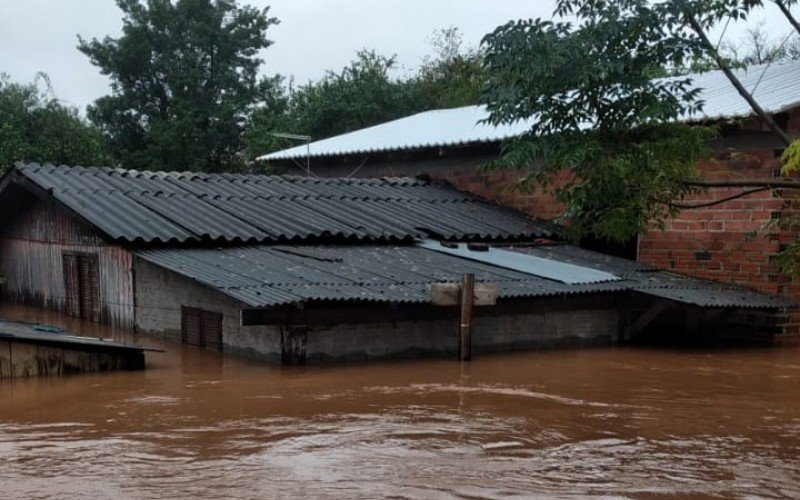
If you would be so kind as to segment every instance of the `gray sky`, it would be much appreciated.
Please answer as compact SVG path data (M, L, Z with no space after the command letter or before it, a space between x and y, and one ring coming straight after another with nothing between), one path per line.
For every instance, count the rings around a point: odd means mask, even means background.
M404 72L413 70L424 56L431 53L429 37L437 29L453 26L460 28L466 44L477 45L484 34L510 19L550 17L553 0L241 0L257 7L271 6L270 14L280 19L281 24L272 28L268 36L276 43L264 52L264 74L294 75L299 83L318 78L328 69L339 69L350 61L358 49L373 48L386 55L397 54ZM14 81L29 82L40 70L50 75L56 95L66 103L82 108L108 91L108 82L76 47L78 34L87 38L119 35L121 14L113 0L0 0L0 72L7 72ZM772 6L750 22L764 21L768 31L776 35L790 32L789 26L776 8ZM745 26L735 25L728 28L726 36L737 40L744 34Z

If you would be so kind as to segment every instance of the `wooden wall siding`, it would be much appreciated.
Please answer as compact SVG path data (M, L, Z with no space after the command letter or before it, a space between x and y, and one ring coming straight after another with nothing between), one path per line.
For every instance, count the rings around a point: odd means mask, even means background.
M12 226L4 228L0 243L0 273L6 280L3 290L4 295L11 300L28 303L67 312L67 306L63 258L64 252L97 254L99 263L100 301L100 322L122 327L134 327L134 306L132 256L130 252L118 246L107 243L91 228L64 213L48 202L37 202L23 213Z
M31 202L18 216L13 218L10 225L0 229L0 237L22 239L33 241L94 246L104 246L108 245L99 232L62 209L53 201L39 201L35 198L30 197Z

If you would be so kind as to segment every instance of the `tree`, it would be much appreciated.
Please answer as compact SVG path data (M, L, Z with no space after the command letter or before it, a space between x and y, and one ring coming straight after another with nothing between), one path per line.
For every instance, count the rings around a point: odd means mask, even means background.
M543 184L568 206L565 214L574 233L625 242L653 222L657 225L676 210L668 201L680 200L695 189L681 181L698 177L694 162L708 153L706 143L714 131L705 127L692 127L676 122L682 115L702 109L688 77L653 79L667 69L681 67L701 53L699 44L691 38L665 37L660 11L645 0L589 1L557 1L556 16L576 16L579 22L515 21L500 27L484 39L488 83L483 97L490 112L490 123L501 124L535 118L529 133L505 145L497 167L536 165L525 181L527 185ZM550 181L555 173L569 168L574 176L566 185L553 185Z
M464 47L463 38L458 28L452 27L436 31L429 40L435 51L435 57L425 57L416 75L408 80L414 89L419 108L427 109L450 108L477 104L480 100L480 93L485 80L485 74L483 70L483 54L480 50Z
M401 117L416 111L410 87L407 83L391 77L390 72L396 66L396 58L382 55L372 50L361 50L351 63L338 72L328 71L322 79L294 88L290 80L288 87L280 77L275 80L276 84L282 85L282 91L270 94L266 105L260 107L254 114L250 129L245 133L248 141L247 151L254 156L293 145L284 139L276 138L273 133L291 133L311 136L315 141Z
M324 138L362 128L403 116L409 106L411 96L406 85L390 76L390 71L396 67L396 56L387 57L370 50L362 50L357 53L356 59L338 73L329 72L319 81L299 87L291 96L290 111L302 133L317 138Z
M123 13L123 32L121 37L87 41L79 37L79 49L111 80L112 94L98 99L89 109L89 118L106 133L116 158L126 167L150 169L179 169L217 171L235 168L241 163L242 132L259 99L273 81L259 78L258 70L262 62L257 53L272 44L266 37L267 29L278 21L268 15L268 8L260 10L247 6L239 6L235 0L116 0Z
M76 110L61 104L52 94L47 76L42 74L37 80L29 84L12 83L7 75L0 74L0 172L12 165L14 161L36 161L42 163L81 165L106 165L112 162L100 132L80 118Z
M373 50L360 50L353 61L339 71L328 71L322 79L296 87L291 82L276 76L274 92L265 93L265 101L255 113L246 133L246 156L250 158L298 144L273 136L275 132L307 135L318 140L411 115L426 110L478 104L481 87L484 81L481 52L473 49L465 49L460 34L456 28L448 28L434 33L431 40L435 53L434 57L426 57L417 71L404 78L393 77L392 73L397 69L397 57L381 55Z
M675 74L695 61L712 60L726 75L755 111L788 144L788 137L748 94L730 70L730 63L709 40L706 31L724 19L746 19L752 10L762 5L761 0L558 0L555 13L560 22L536 20L511 22L483 38L489 82L483 97L491 113L489 121L496 124L530 119L534 124L528 134L506 145L497 166L534 167L526 180L528 185L543 184L568 206L566 213L574 233L622 241L653 225L658 226L678 208L686 195L711 184L698 179L695 164L708 153L707 142L714 133L714 128L683 125L678 119L702 109L702 104L688 77L652 78L664 74ZM565 186L553 186L550 182L554 173L568 168L574 179ZM771 184L755 180L751 183L767 189Z
M774 38L766 31L763 23L747 30L745 39L739 44L725 44L722 51L734 65L741 66L767 64L779 61L800 59L800 34L793 32Z

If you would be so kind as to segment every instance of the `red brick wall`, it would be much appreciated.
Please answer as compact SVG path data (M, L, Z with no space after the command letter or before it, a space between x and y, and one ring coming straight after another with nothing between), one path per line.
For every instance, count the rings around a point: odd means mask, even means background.
M653 230L640 237L639 248L640 261L682 274L720 281L737 283L766 292L787 294L800 299L800 284L793 284L770 262L770 258L779 252L782 244L792 239L796 233L779 227L772 219L787 214L791 199L800 193L786 192L784 198L778 193L764 191L708 208L684 210L673 220L667 220L665 230ZM449 168L434 173L457 187L540 218L548 219L560 215L562 207L540 190L526 191L514 187L523 174L517 171L484 171L472 168ZM742 153L720 152L717 157L699 166L706 179L774 179L780 167L780 160L775 150L761 150ZM685 204L694 204L721 199L741 192L741 188L714 188L685 200ZM796 135L800 133L800 108L790 114L786 129Z
M467 191L502 205L508 206L538 218L545 219L551 219L561 214L563 206L555 201L551 196L546 194L539 188L528 190L518 187L519 182L525 175L517 170L496 170L484 171L480 169L461 169L455 168L437 172L434 176L446 180L459 190Z
M673 220L667 221L665 231L653 230L641 236L639 242L639 260L683 274L740 284L771 293L785 293L800 299L800 284L793 284L770 263L770 257L778 252L782 243L790 241L798 231L783 230L770 223L773 217L785 215L789 208L785 205L800 192L786 191L787 199L765 191L705 209L684 210ZM415 175L423 173L446 180L456 187L539 218L550 219L560 214L564 208L539 189L527 191L515 187L525 173L512 170L484 170L479 167L495 156L485 151L472 156L421 160L407 159L403 161L387 160L360 170L359 175L378 176ZM749 150L739 154L724 152L700 167L707 179L773 179L781 165L775 151L762 142L729 135L720 143ZM686 200L685 203L700 203L719 199L739 193L742 189L722 189L716 188ZM790 111L786 125L787 130L796 137L800 136L800 108ZM353 167L331 164L315 171L329 176L347 175ZM741 124L741 130L752 134L764 129L757 122Z
M640 236L638 260L680 273L719 281L732 282L770 293L780 293L800 299L800 285L781 273L770 261L781 249L781 245L793 240L797 233L796 228L782 228L777 219L789 216L794 209L794 198L800 194L795 191L764 191L711 207L681 211L674 219L667 221L664 231L654 230ZM720 152L716 158L700 166L705 178L716 180L741 179L773 179L779 176L781 164L778 150L761 150L741 153ZM685 200L685 204L694 204L721 199L741 192L742 188L714 188ZM800 108L790 114L786 129L796 135L800 130Z
M770 257L779 252L782 237L779 225L774 220L782 215L784 199L767 190L714 206L682 211L674 219L666 221L664 230L652 230L639 238L639 261L684 274L721 281L737 283L771 293L784 293L787 281L770 262ZM748 153L748 158L705 163L701 168L707 179L772 179L780 164L773 151ZM741 188L715 188L686 199L685 204L696 204L721 199L742 192Z

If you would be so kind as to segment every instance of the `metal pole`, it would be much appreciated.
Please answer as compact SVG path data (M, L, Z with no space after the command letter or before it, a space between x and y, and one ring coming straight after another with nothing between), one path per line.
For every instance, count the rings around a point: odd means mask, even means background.
M460 297L461 307L459 359L461 361L471 361L471 340L472 320L474 301L474 274L464 274L462 278L461 291Z
M309 137L306 142L307 150L307 160L306 164L307 176L308 178L310 175L310 137Z

